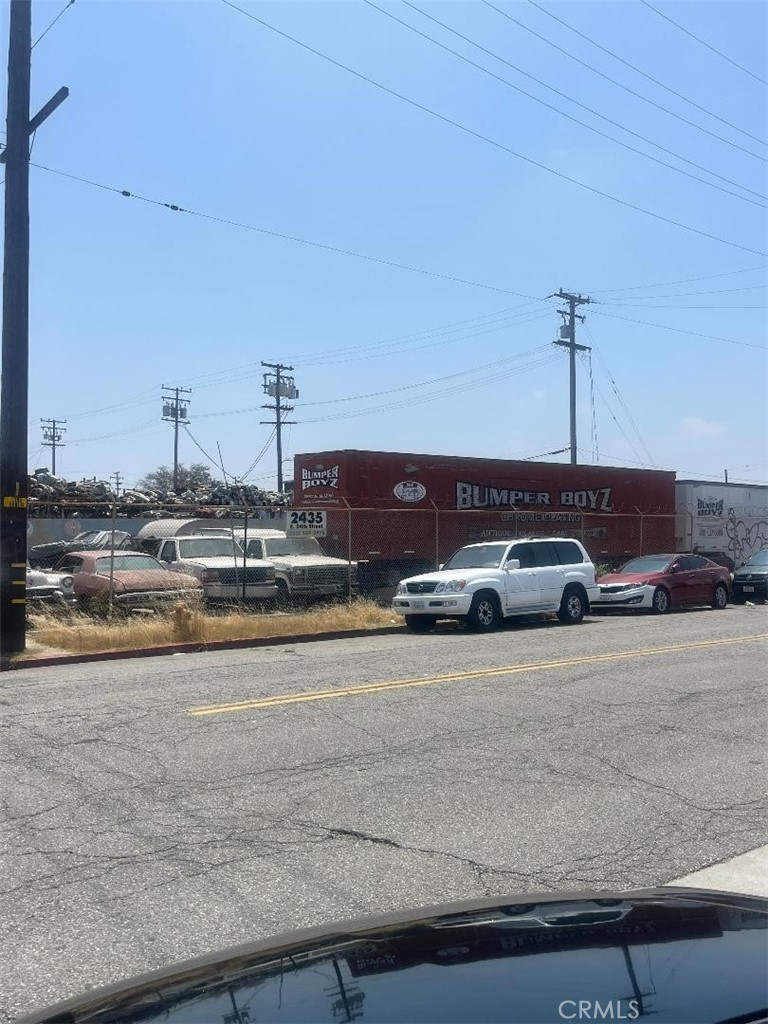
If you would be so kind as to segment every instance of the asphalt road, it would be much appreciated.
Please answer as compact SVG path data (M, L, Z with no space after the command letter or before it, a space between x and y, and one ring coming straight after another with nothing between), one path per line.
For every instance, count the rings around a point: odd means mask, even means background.
M596 617L577 627L518 625L486 637L455 630L427 636L394 635L261 649L20 671L0 677L3 842L0 851L0 1004L7 1019L86 989L221 947L294 928L381 911L486 894L659 884L766 843L766 708L764 674L768 644L768 608L741 607L650 617Z

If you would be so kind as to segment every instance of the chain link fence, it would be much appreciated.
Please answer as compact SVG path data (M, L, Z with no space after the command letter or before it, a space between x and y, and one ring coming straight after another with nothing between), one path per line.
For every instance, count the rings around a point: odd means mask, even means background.
M665 514L639 511L631 514L572 511L534 512L515 510L447 510L434 507L356 508L339 506L313 509L325 512L325 525L314 534L323 553L346 562L348 581L356 580L358 593L386 599L402 577L435 570L458 548L476 542L552 535L579 539L600 571L616 567L636 555L685 548L681 541L690 534L691 513ZM91 531L116 531L123 535L125 548L142 527L166 518L178 521L178 531L199 532L234 529L252 539L263 529L285 531L291 510L280 506L181 506L176 503L164 506L115 503L57 503L55 516L45 515L45 508L39 505L29 520L28 548L47 543L74 540L77 535Z

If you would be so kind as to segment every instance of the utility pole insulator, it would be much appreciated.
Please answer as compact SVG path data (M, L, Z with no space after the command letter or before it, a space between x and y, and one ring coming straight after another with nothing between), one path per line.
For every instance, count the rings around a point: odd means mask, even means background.
M554 296L562 299L568 303L568 309L557 311L564 317L564 323L560 330L560 339L553 344L569 349L570 379L570 461L572 465L576 465L578 460L577 449L576 390L576 352L581 351L590 351L589 346L580 345L576 343L576 324L577 320L584 322L584 317L576 313L577 307L592 302L590 297L566 292L561 289Z

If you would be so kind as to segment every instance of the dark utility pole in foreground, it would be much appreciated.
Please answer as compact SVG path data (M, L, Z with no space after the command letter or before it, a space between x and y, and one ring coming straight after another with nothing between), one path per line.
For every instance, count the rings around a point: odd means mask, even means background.
M62 87L30 121L31 33L31 0L10 0L6 148L0 156L5 166L5 202L2 349L2 377L0 392L0 657L25 650L25 605L28 478L27 471L29 276L29 137L67 97L69 91Z
M29 122L31 55L31 0L14 0L10 5L5 186L5 206L2 349L2 376L0 400L0 493L3 501L0 510L0 629L2 655L23 651L25 646L25 598L26 576L28 397L29 184Z
M174 423L173 483L174 494L178 491L178 471L179 461L178 454L179 424L185 425L189 423L187 416L187 407L190 401L179 396L190 394L192 390L178 387L171 387L163 385L163 391L171 394L163 394L163 420Z
M56 454L57 448L65 446L62 437L66 430L66 420L46 419L41 419L43 435L43 446L50 447L52 454L52 461L51 472L54 477L56 474Z
M561 288L555 295L568 303L568 310L558 310L564 318L564 324L561 330L561 340L555 341L555 344L569 349L570 379L570 462L573 466L578 462L577 447L576 388L576 351L589 351L589 346L580 345L576 344L576 321L584 321L584 317L576 314L576 308L581 305L591 303L591 298L564 292Z
M275 412L275 421L261 421L261 425L271 425L275 427L277 462L277 489L279 493L283 493L282 446L282 425L296 422L283 419L283 415L292 412L294 407L282 404L282 399L294 400L299 397L299 392L295 385L293 377L286 376L284 371L292 371L294 367L281 364L270 364L262 361L261 365L274 372L264 374L263 391L275 400L275 405L266 404L261 407Z

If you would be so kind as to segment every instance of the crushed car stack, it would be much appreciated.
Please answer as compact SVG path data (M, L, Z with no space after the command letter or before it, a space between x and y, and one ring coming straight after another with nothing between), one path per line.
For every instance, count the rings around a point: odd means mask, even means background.
M215 481L204 489L190 490L177 494L170 491L128 489L118 496L109 482L92 478L76 482L53 476L47 469L37 469L29 478L29 515L34 516L53 516L77 514L89 518L110 516L112 503L117 502L118 516L168 516L168 506L228 509L227 516L238 515L233 506L278 506L290 504L290 495L281 495L252 485Z

